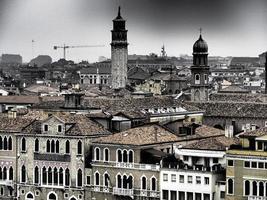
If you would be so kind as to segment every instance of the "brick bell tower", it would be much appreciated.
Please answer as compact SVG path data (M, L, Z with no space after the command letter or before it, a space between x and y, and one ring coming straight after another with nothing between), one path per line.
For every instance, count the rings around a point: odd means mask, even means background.
M125 27L125 23L126 21L121 17L120 8L119 6L118 11L118 15L113 21L113 30L111 31L112 35L111 50L111 68L112 88L115 89L125 88L126 87L127 77L127 70L128 50L127 35L127 31Z
M201 33L201 29L200 31L200 35L198 40L194 43L193 48L193 66L191 66L191 95L191 101L208 101L208 91L210 86L209 83L208 79L209 75L208 56L208 47L207 43L203 39Z

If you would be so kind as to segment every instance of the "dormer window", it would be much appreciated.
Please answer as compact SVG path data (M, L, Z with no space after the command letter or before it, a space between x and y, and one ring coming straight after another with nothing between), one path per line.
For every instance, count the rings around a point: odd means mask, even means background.
M61 133L62 131L62 125L58 125L58 132Z
M44 126L44 131L47 132L48 130L48 125L46 123Z

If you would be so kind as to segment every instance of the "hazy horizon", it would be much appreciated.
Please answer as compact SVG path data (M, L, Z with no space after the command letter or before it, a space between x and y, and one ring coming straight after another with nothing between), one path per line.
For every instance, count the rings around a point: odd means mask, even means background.
M67 50L67 58L76 61L87 60L91 62L97 61L99 56L110 57L110 49L112 21L117 15L117 7L121 6L123 18L127 20L126 26L128 30L129 54L145 55L153 52L160 55L161 45L165 45L168 56L178 56L182 54L192 55L192 46L199 36L199 27L203 29L202 34L209 46L209 56L257 56L267 49L266 35L267 31L267 0L201 0L169 0L165 1L159 0L137 0L133 1L127 0L60 0L0 0L0 54L7 53L21 54L23 61L27 62L38 55L50 55L55 61L62 57L63 49L53 50L53 45L105 45L105 47L91 48L76 48ZM34 53L32 56L32 40L34 40Z

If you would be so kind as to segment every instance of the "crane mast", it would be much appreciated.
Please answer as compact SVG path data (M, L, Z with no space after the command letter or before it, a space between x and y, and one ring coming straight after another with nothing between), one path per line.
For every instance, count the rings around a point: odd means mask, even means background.
M66 49L73 48L81 48L96 47L104 47L104 45L80 45L72 46L63 44L65 45L61 46L56 46L52 47L54 48L54 50L60 49L58 48L63 49L63 58L66 59Z

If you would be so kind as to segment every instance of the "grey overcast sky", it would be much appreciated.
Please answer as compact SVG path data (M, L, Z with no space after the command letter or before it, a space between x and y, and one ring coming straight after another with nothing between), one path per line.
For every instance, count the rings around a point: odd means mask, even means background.
M231 56L256 56L267 49L267 0L0 0L0 53L11 53L22 54L24 63L32 59L32 40L34 40L34 56L41 54L49 54L55 61L62 56L62 50L53 50L53 45L61 45L65 43L69 45L87 45L104 44L106 47L70 49L67 53L67 58L77 61L86 60L92 62L97 60L99 56L110 57L110 47L112 20L117 14L117 8L120 4L122 8L122 15L127 21L129 49L129 54L148 54L152 52L159 53L164 42L168 56L178 56L183 53L191 55L193 42L198 39L199 31L202 26L204 39L208 42L210 55Z

